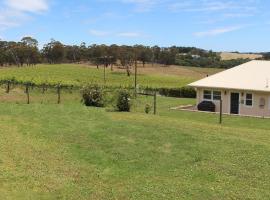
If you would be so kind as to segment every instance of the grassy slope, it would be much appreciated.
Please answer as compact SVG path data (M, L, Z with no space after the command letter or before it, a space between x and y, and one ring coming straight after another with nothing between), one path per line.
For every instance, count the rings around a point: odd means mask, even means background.
M22 104L0 103L0 198L51 199L147 199L269 199L270 144L269 121L260 119L225 117L223 126L217 124L218 116L209 114L169 111L169 107L184 104L194 103L194 100L165 98L161 97L157 99L159 116L146 115L142 113L144 104L153 100L149 98L141 98L135 109L140 112L126 113L107 112L103 109L86 108L75 102L68 102L62 105L42 104L26 105Z
M61 83L66 84L81 85L87 83L94 83L103 84L103 69L98 70L94 68L81 65L61 64L63 65L39 65L35 67L14 68L0 69L0 79L10 78L14 77L20 81L33 81L39 83L49 82L50 83L57 83L61 81ZM197 79L198 79L198 72L195 77L193 71L189 74L179 75L154 73L152 74L146 73L142 73L138 76L138 80L140 85L146 87L181 87ZM114 86L132 86L134 83L134 76L128 77L124 71L119 71L111 72L109 68L106 73L107 81L107 85Z
M22 90L15 89L9 94L0 93L0 199L152 199L269 199L270 141L269 120L225 116L223 126L218 125L218 116L213 114L193 113L177 111L170 111L169 107L194 103L193 99L158 98L158 116L147 115L143 114L144 104L153 102L152 98L141 97L134 104L133 113L123 113L107 112L103 109L87 108L79 104L79 98L78 93L72 94L64 93L62 97L63 105L56 105L56 96L55 91L49 91L44 95L40 95L40 91L31 91L31 105L24 105L26 98ZM22 78L37 77L59 79L70 82L79 82L88 81L97 75L102 77L102 73L96 70L78 66L63 65L59 66L41 66L37 69L2 69L0 76L15 75ZM123 74L116 72L111 75L110 84L119 84L119 78L126 78ZM189 76L191 68L185 68L178 75L185 72L186 76L194 79L195 75ZM161 85L156 79L152 84ZM168 84L175 86L178 80ZM205 73L205 69L197 69L201 72ZM157 73L158 81L162 74ZM168 74L169 79L174 79ZM150 76L146 72L144 76Z

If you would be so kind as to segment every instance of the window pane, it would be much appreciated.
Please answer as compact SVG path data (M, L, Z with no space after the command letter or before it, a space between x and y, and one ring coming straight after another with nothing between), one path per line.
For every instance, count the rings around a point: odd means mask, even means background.
M252 106L252 100L246 100L246 105L248 106Z
M221 100L221 92L218 91L214 91L213 94L213 99L216 100Z
M251 94L246 94L246 105L248 106L252 106L253 104L253 95Z
M246 94L246 99L252 100L252 94Z
M208 99L211 100L212 98L212 92L207 90L205 90L204 93L204 99Z

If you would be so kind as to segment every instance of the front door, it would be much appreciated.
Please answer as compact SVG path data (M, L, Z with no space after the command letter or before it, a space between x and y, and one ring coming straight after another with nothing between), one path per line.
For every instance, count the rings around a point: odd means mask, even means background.
M239 114L239 93L231 93L231 106L230 113L233 114Z

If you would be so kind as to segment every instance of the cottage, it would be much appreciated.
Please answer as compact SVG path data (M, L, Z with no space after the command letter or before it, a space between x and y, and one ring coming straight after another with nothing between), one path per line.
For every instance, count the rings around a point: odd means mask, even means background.
M230 69L216 74L195 82L190 84L189 86L194 87L197 92L197 105L210 101L215 107L215 111L218 112L220 111L220 100L222 100L222 109L224 113L241 115L256 116L270 117L270 61L259 61L255 60Z

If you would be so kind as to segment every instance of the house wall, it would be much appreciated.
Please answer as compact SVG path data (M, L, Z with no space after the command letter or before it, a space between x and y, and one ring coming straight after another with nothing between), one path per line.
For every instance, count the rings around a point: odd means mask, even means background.
M236 92L234 93L239 93L240 100L239 105L239 113L240 115L261 116L270 117L270 93L258 92L241 91L237 90L227 90L221 89L223 90L217 89L213 89L197 88L197 106L200 102L204 101L203 92L205 90L221 91L221 96L223 104L222 105L223 113L230 113L230 94ZM245 103L245 99L246 93L250 93L253 94L253 106L246 106ZM220 112L220 103L221 102L212 100L212 101L216 106L216 112ZM265 98L265 106L261 108L260 104L261 98Z

